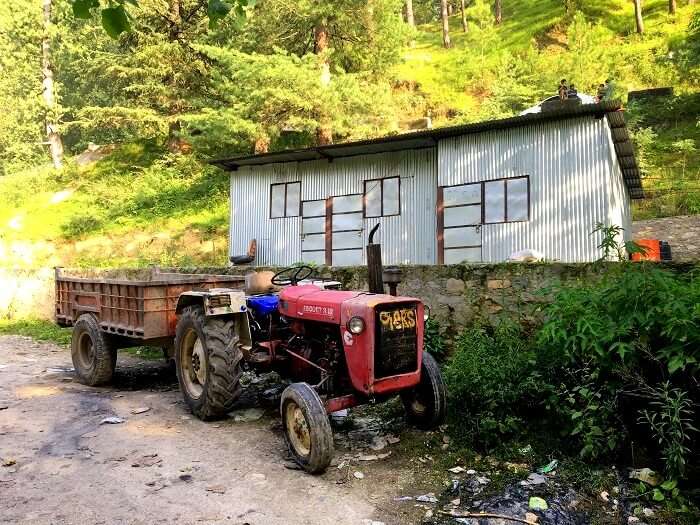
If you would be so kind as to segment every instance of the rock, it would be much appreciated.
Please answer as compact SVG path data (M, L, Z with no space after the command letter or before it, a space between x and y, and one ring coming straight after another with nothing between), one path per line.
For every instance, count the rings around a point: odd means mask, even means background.
M264 413L261 409L257 408L250 408L242 411L233 413L234 417L234 421L239 422L251 422L256 421L262 418Z
M476 470L472 469L470 469L466 471L466 474L469 475L475 475L477 473Z
M520 482L521 485L526 486L535 486L545 484L547 481L547 479L544 475L536 473L531 473L526 480Z
M648 484L653 487L659 485L662 481L661 477L654 471L648 468L632 470L629 475L629 479L636 479Z
M386 437L388 444L393 445L398 443L401 441L400 438L392 435L390 435Z
M530 509L535 510L541 510L543 511L548 509L548 505L546 501L542 498L533 496L529 498L529 502L528 505Z
M149 455L145 455L138 459L132 462L132 467L150 467L162 463L162 458L158 457L158 454L151 454Z
M457 498L450 501L451 505L455 506L459 506L461 503L461 499L459 498Z
M429 494L422 495L415 498L417 502L428 503L437 503L438 499L436 498L434 493L427 493Z
M283 464L285 469L292 470L302 470L302 468L300 465L293 461L288 461Z
M476 480L480 485L484 485L488 484L491 480L487 477L483 476L480 476L476 478Z
M655 513L654 512L651 508L643 508L642 513L643 513L645 517L650 517L654 516Z
M464 470L467 470L460 466L456 466L449 469L447 470L450 472L454 474L459 474L466 471Z
M16 464L16 460L13 458L4 458L2 464L3 467L10 467Z
M448 293L459 293L463 292L465 288L465 284L463 280L452 278L448 278L446 284L446 289Z
M507 279L492 279L487 281L487 287L490 289L503 289L511 287L511 281Z
M224 494L226 493L226 489L224 486L220 485L214 485L206 487L206 491L209 492L220 494Z
M433 517L433 511L429 509L429 510L426 511L424 516L427 520L428 519Z
M150 407L140 407L131 410L131 413L135 415L145 413L149 411L150 411Z
M353 476L357 479L364 479L364 477L365 477L363 473L359 471L355 471L353 474Z
M114 416L110 416L105 418L100 421L100 425L105 424L119 424L124 423L125 420L119 417Z
M388 441L386 437L382 436L375 436L370 444L370 449L377 451L384 449L388 444Z
M4 404L0 404L0 411L3 410L5 410L9 408L9 405Z
M638 517L634 516L629 516L627 522L628 520L628 524L632 524L639 523L640 521L640 519Z
M533 513L529 512L528 511L525 515L525 520L533 524L537 524L539 521L539 516Z
M193 481L193 479L192 475L188 474L182 474L178 476L179 480L183 481L184 482L189 483Z
M415 499L411 496L401 496L400 497L396 497L395 496L394 501L411 501Z
M605 502L609 502L609 493L606 491L602 491L599 495L600 499Z

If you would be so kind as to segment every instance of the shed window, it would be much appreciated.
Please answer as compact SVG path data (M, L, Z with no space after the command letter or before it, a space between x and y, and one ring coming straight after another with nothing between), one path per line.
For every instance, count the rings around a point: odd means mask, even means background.
M400 214L400 181L399 177L393 177L381 179L369 180L364 181L364 217L376 217L398 215Z
M295 217L300 215L301 191L301 182L284 183L272 184L270 191L270 218Z
M529 220L529 177L517 177L484 182L484 223L520 222Z

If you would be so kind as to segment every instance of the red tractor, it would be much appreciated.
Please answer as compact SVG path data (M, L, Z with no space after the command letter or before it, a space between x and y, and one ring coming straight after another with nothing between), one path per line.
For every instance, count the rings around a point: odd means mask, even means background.
M179 382L187 403L195 414L204 419L219 415L229 409L240 394L239 380L243 362L258 371L273 370L295 382L283 391L280 407L285 437L292 456L307 472L320 473L328 467L333 455L333 437L328 414L361 404L383 401L400 394L410 422L423 429L434 428L443 422L446 408L446 392L438 365L432 356L423 350L425 307L418 299L365 292L327 289L323 281L306 285L314 270L306 265L284 269L273 276L270 283L283 289L278 293L243 296L241 292L231 290L228 298L219 289L202 292L204 303L179 301L175 353ZM224 301L232 311L247 311L247 315L216 315L215 309ZM186 297L195 298L196 291Z
M312 267L291 267L274 274L247 274L245 287L241 276L169 274L157 271L144 281L71 277L56 271L56 323L73 327L72 358L79 381L92 386L110 382L116 366L116 348L141 345L164 346L175 361L180 388L191 411L203 420L226 416L241 395L240 381L243 365L257 371L274 371L294 381L282 394L281 411L285 436L292 455L303 468L312 473L323 472L333 457L333 439L328 414L360 404L378 402L400 394L409 420L421 428L434 428L444 420L446 405L445 388L436 361L423 350L425 307L418 299L360 291L339 291L337 283L312 279ZM367 255L379 264L370 265L370 288L383 292L380 246L370 243Z

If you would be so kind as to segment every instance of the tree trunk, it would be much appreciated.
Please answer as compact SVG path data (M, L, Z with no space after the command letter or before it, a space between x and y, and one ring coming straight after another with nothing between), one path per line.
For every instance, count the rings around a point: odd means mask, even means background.
M494 10L495 24L499 26L502 22L502 9L501 0L495 0L494 5Z
M461 21L463 29L463 30L466 34L468 31L468 24L466 16L466 11L465 0L460 0L461 16Z
M448 3L448 0L441 0L441 16L442 22L443 44L444 48L451 48L451 43L449 33Z
M413 1L411 0L406 0L405 5L406 21L409 26L414 27L415 25L415 21L413 9Z
M51 59L51 51L50 28L52 16L52 0L43 0L43 21L42 54L43 97L46 105L45 127L50 153L54 167L59 169L62 165L64 152L62 140L57 128L55 111L56 109L53 65Z
M181 9L180 0L169 0L169 19L170 23L169 32L169 41L176 41L179 35L182 22L181 13Z
M448 0L447 5L448 12L448 16L452 16L453 14L453 6L451 1L449 0Z
M320 68L320 83L323 88L327 88L331 82L330 66L327 54L329 36L327 27L325 21L320 21L314 28L315 39L314 44L314 53L319 56ZM319 116L319 125L317 131L317 144L322 145L332 144L333 140L332 129L328 115L323 112Z
M639 35L644 33L644 24L643 20L641 0L633 0L634 4L635 15L636 25L636 31Z
M669 0L669 7L668 5L669 14L673 14L672 15L676 13L676 9L677 5L676 4L676 0Z

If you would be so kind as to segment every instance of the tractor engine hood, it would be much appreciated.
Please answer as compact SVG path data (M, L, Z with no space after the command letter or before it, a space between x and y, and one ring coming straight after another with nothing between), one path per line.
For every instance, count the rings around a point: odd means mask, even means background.
M324 290L315 285L300 285L298 286L290 286L282 290L280 296L279 310L281 314L290 317L306 320L337 324L341 324L341 305L346 301L362 295L367 295L366 292L356 291L346 291Z

